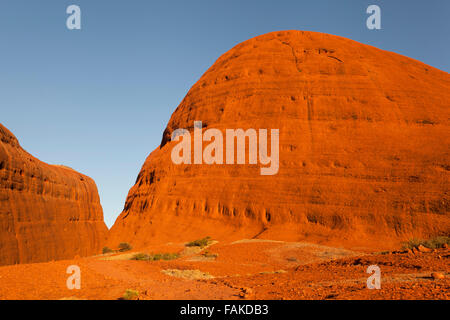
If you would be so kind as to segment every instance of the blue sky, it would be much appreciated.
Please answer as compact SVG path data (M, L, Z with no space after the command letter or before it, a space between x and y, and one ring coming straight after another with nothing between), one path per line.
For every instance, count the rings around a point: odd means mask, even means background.
M172 113L189 89L218 57L238 43L258 35L273 31L290 29L318 31L342 36L417 59L449 73L450 29L450 0L413 1L313 0L309 1L215 0L166 1L142 0L44 0L40 1L2 0L0 5L0 121L16 135L25 149L43 161L54 164L64 164L92 177L97 183L107 225L111 226L123 207L125 199L147 155L159 145L163 131ZM72 4L80 5L82 15L82 30L68 30L66 26L66 8ZM382 29L374 31L366 28L366 9L371 3L381 6Z

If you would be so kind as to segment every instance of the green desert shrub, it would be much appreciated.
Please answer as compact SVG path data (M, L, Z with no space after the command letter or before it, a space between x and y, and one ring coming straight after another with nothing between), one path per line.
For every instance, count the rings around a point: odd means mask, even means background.
M162 255L162 260L173 260L179 258L179 254L177 253L166 253Z
M103 247L102 252L104 254L115 252L113 250L108 247Z
M218 256L218 254L216 253L212 253L208 251L205 251L202 255L206 258L217 258Z
M121 242L123 243L120 243L118 247L120 252L123 252L131 250L132 248L130 244L125 242Z
M132 259L132 260L147 261L170 260L176 259L180 256L179 255L178 253L163 253L151 254L139 253L135 255L134 255Z
M138 298L139 296L139 292L135 290L129 289L127 289L124 294L123 296L123 300L133 300Z
M446 236L440 236L428 240L418 239L412 239L408 241L403 243L403 248L406 249L411 249L416 248L420 245L432 249L442 248L445 244L450 245L450 237Z
M425 240L413 238L407 241L402 244L403 249L412 249L417 247L425 241Z
M190 247L194 247L195 246L203 248L207 246L211 243L211 238L208 236L202 239L195 240L187 243L186 246Z
M139 253L137 254L132 257L132 260L147 261L149 261L151 257L150 255L143 253Z
M153 255L153 259L154 261L163 260L170 260L177 259L179 256L179 254L175 253L158 253Z

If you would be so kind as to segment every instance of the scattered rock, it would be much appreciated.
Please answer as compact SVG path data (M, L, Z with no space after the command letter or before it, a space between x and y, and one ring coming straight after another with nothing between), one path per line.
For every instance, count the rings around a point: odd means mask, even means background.
M325 298L326 299L333 299L337 297L339 295L336 293L330 293L332 294L328 294Z
M433 272L432 274L431 272L431 277L436 280L439 279L444 279L445 277L446 276L442 273L438 272Z
M427 253L432 252L432 250L422 245L419 245L417 248L417 250L423 253Z
M241 291L239 295L240 297L245 299L249 297L253 292L253 290L249 288L241 288Z

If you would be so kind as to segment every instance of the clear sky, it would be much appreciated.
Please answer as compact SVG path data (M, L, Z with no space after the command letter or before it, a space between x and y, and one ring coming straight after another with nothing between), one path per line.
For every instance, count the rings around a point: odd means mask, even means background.
M342 36L417 59L445 71L450 71L450 0L388 0L328 0L294 1L272 0L182 0L178 1L132 0L1 0L0 5L0 122L13 132L26 150L43 161L54 164L64 164L93 178L97 183L107 225L111 226L122 210L129 189L133 184L147 155L159 145L163 131L172 113L190 88L217 58L238 43L263 33L290 29L318 31ZM81 30L68 30L66 26L66 8L72 4L80 5L82 15ZM366 9L372 3L381 7L381 30L368 30L366 26Z

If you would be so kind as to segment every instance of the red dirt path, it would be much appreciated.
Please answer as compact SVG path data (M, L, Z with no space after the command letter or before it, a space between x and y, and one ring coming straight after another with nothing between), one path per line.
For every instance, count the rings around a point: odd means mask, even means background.
M312 244L274 241L247 240L241 241L215 244L201 252L189 253L183 244L171 244L149 248L145 252L180 252L184 254L177 260L155 262L105 259L120 259L131 255L98 256L73 260L0 267L0 299L120 299L128 288L141 292L139 299L355 299L449 299L450 288L449 267L450 249L440 249L427 253L410 253L366 254ZM215 278L193 280L174 277L160 272L167 269L188 270L200 270L213 276ZM66 286L66 267L76 264L81 268L81 290L68 290ZM381 290L369 290L366 286L366 281L369 275L365 271L369 265L378 265L381 269ZM435 280L430 276L434 271L444 274L444 279ZM205 258L202 254L206 250L210 253L218 254L217 258Z

